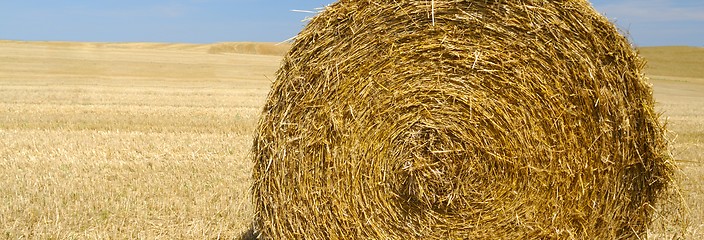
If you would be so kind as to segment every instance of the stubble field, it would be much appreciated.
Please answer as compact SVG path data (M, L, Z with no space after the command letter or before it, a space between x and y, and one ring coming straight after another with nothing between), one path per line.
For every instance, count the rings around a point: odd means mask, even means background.
M249 195L251 162L248 155L256 122L286 46L250 43L204 45L140 43L77 43L0 41L0 202L0 238L167 238L234 238L249 227L252 213ZM662 112L674 140L673 151L683 174L681 194L689 207L688 238L704 237L704 50L700 48L642 48L643 55L651 62L648 73L652 79L658 110ZM665 236L667 232L656 230L652 236Z

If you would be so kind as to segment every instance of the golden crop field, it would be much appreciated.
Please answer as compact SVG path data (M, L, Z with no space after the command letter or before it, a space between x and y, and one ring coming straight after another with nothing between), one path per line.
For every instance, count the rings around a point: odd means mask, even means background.
M201 44L25 42L0 41L0 202L0 238L56 238L60 239L73 238L235 238L249 227L252 213L249 194L251 163L248 156L260 110L286 47L260 43ZM642 48L642 53L650 62L648 73L651 77L659 110L663 113L674 140L673 151L683 174L681 193L690 211L688 236L695 238L704 236L704 80L704 49L680 47ZM652 236L667 234L655 231Z

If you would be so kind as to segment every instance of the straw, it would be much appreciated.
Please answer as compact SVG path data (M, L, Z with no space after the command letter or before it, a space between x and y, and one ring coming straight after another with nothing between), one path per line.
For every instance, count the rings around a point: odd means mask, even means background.
M255 137L252 153L254 163L252 192L255 209L254 230L261 239L622 239L644 237L656 204L671 181L673 169L662 126L653 107L652 90L642 73L644 62L611 22L597 13L587 1L507 0L444 1L440 0L392 1L340 0L315 17L298 36L283 61L264 108Z

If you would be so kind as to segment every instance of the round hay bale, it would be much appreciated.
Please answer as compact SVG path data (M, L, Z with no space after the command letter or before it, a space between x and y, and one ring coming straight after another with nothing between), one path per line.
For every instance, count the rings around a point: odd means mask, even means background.
M399 1L340 0L315 17L297 37L279 70L262 114L252 150L254 161L252 194L255 210L255 231L266 239L521 239L568 238L611 239L631 238L645 234L656 201L667 187L673 171L662 127L654 110L651 88L643 78L643 61L617 29L585 0Z

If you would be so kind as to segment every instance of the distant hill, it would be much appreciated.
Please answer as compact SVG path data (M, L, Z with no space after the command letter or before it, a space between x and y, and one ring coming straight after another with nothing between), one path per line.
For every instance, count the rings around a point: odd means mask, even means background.
M291 44L285 43L251 42L227 42L207 44L165 43L102 43L80 42L47 42L35 41L29 42L0 40L0 44L5 45L45 47L55 49L129 49L136 50L140 49L151 50L164 50L207 53L212 54L238 54L282 56L289 50ZM685 78L695 78L704 79L704 48L698 47L676 46L666 46L662 47L645 47L639 48L641 55L647 60L646 73L651 76L667 76Z
M29 46L41 46L55 48L68 48L77 49L81 48L98 49L102 48L119 49L139 49L162 50L200 51L202 51L213 54L248 54L261 55L282 56L290 49L290 44L284 43L254 42L227 42L207 44L171 43L157 43L137 42L115 43L87 42L63 42L41 41L18 41L0 40L0 44L11 44Z
M224 43L220 43L210 44L208 52L215 54L229 53L248 54L268 55L283 56L287 52L290 47L290 44L284 44L286 43L278 44L271 43L249 42L226 42Z
M21 82L31 85L57 84L86 86L98 83L106 85L122 86L126 84L156 86L179 84L191 86L201 86L198 82L207 81L213 86L235 82L263 82L270 83L280 64L283 52L289 47L272 43L239 43L197 44L171 43L102 43L80 42L8 41L0 41L0 85L5 81Z
M690 78L704 78L704 48L698 47L674 46L668 46L664 47L643 47L639 49L640 53L647 61L646 70L646 74L653 76L668 76Z

